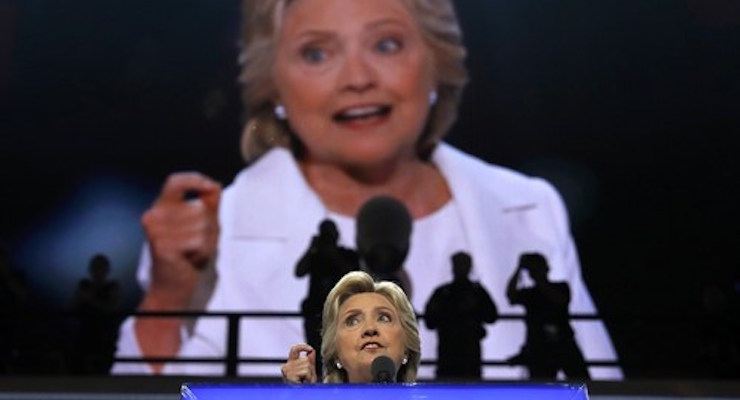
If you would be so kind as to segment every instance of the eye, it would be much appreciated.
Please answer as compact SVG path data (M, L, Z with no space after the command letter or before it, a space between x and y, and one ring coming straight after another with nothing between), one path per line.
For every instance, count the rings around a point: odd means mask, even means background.
M349 315L345 320L345 326L351 327L357 325L359 322L357 315Z
M385 313L381 313L378 318L378 321L383 322L389 323L392 322L392 318L390 314Z
M301 50L301 56L304 60L310 64L318 64L326 60L327 56L327 52L323 49L319 47L315 46L309 46Z
M388 54L395 54L403 48L403 44L400 39L390 38L386 38L379 41L376 45L376 49L379 53Z

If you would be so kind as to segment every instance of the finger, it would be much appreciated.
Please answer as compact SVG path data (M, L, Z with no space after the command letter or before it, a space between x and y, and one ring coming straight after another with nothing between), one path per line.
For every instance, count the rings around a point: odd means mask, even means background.
M313 375L315 376L315 363L316 355L315 351L310 351L312 352L307 352L307 357L309 364L309 365L313 371Z
M311 366L307 366L302 370L301 377L301 382L307 383L314 382L315 382L315 375L314 368Z
M310 373L309 382L311 383L315 383L317 380L317 375L314 361L312 361L309 367L310 369Z
M212 212L208 210L203 202L200 199L187 202L164 202L160 201L142 215L142 223L146 226L165 228L170 228L182 231L188 228L199 229L215 221L216 217Z
M299 365L295 363L305 359L297 360L291 361L285 364L284 369L284 377L286 381L294 383L299 383L304 382L310 379L310 371L308 367L304 365Z
M158 199L159 202L182 202L187 192L194 192L198 194L198 197L206 197L209 199L207 204L211 205L215 199L216 203L220 197L221 185L217 182L206 176L197 172L178 172L170 175L166 181Z
M300 343L302 344L297 344L291 347L288 358L288 360L297 360L302 352L304 352L308 355L313 354L314 350L311 346L305 343Z
M143 226L150 241L161 244L165 242L172 242L179 245L182 251L190 251L209 248L214 246L218 238L220 229L217 222L202 218L197 220L190 221L188 218L184 218L180 224L172 223L161 223L147 219L143 219Z
M200 197L206 207L211 211L218 211L218 207L220 202L221 193L222 189L220 184L217 184L213 189L201 192Z
M316 372L313 357L308 356L306 357L302 357L296 360L292 360L291 363L296 375L300 382L316 382ZM315 354L315 352L311 352L310 354Z

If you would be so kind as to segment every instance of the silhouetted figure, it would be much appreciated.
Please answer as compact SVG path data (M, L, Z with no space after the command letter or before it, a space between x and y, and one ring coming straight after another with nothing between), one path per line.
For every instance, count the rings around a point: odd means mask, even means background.
M329 219L324 219L319 226L319 234L312 237L309 248L296 265L295 275L300 278L310 273L309 291L307 296L302 303L302 312L304 319L304 329L307 343L317 350L316 359L316 371L320 376L322 363L320 355L321 341L321 328L323 304L327 296L336 283L348 272L359 269L359 261L357 253L353 250L338 245L339 235L335 223Z
M570 299L570 288L566 282L552 282L547 279L549 268L547 261L541 254L535 253L522 254L516 271L509 281L507 288L507 297L512 305L519 304L526 308L526 340L519 354L509 358L510 363L524 365L529 369L529 378L549 380L555 379L559 370L563 371L569 379L590 379L583 355L574 338L574 333L570 325L568 306ZM534 282L534 286L524 288L520 286L521 274L525 269Z
M428 329L438 329L438 358L436 375L438 379L467 380L479 380L481 376L481 352L480 341L487 335L483 323L493 323L498 317L497 309L489 294L482 285L469 279L472 263L470 255L459 251L451 257L454 277L453 281L436 289L425 307L425 322Z
M78 339L78 355L79 359L78 372L86 374L107 374L112 364L118 332L118 318L117 314L120 304L120 294L118 282L107 279L110 271L110 263L106 255L98 254L91 258L89 265L89 277L83 279L79 282L76 292L76 308L80 316L80 331Z

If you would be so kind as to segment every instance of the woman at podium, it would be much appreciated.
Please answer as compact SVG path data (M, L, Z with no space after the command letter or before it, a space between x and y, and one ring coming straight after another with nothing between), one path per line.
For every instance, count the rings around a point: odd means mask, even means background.
M324 383L415 382L420 360L420 341L415 313L404 291L397 284L387 281L375 282L369 274L359 271L347 273L335 286L324 302L321 353L324 365ZM305 343L291 347L288 359L281 369L283 380L292 383L314 383L318 380L315 368L315 349Z

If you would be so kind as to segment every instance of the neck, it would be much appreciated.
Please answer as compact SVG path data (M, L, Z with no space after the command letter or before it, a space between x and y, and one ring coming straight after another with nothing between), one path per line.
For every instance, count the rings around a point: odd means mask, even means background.
M358 371L354 373L350 373L350 371L347 371L347 383L372 383L372 377L369 369L363 373L357 373Z
M404 160L374 168L360 168L340 166L307 158L300 161L300 167L308 183L321 199L324 205L333 212L350 216L354 216L365 202L378 195L392 196L404 203L414 219L426 216L436 211L450 200L451 194L446 182L434 165L414 158Z

